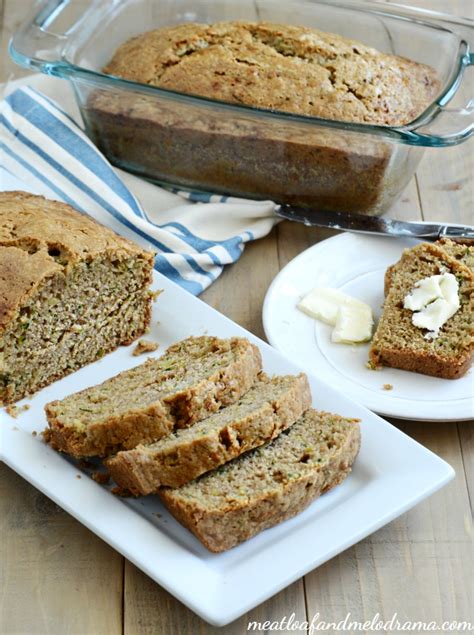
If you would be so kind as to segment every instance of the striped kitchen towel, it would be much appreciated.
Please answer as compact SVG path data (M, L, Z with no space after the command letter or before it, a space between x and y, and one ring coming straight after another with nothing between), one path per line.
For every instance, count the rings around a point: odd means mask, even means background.
M66 202L116 231L157 252L154 268L197 296L218 277L226 264L234 263L243 252L245 243L268 234L277 220L273 213L274 204L200 193L171 192L112 167L92 143L67 110L30 85L15 90L0 102L0 190L10 189L5 174L24 185L24 189Z

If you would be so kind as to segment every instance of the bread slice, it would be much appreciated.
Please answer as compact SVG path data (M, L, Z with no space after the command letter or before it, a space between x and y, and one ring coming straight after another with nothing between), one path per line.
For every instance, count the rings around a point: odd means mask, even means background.
M164 488L158 493L163 502L176 519L193 532L210 551L217 552L225 551L246 540L263 530L294 516L305 508L316 498L343 481L349 472L360 447L360 429L356 420L310 409L299 420L270 443L247 453L213 471L177 489Z
M0 192L0 405L14 402L112 351L121 344L128 344L144 333L150 321L152 298L149 288L151 282L154 255L63 203L24 192Z
M114 457L106 461L106 465L117 484L135 495L146 495L156 491L162 486L178 487L248 451L271 440L295 422L311 404L311 392L305 375L268 378L263 372L254 386L237 402L189 428L179 430L149 446L140 445L132 450L120 452Z
M458 244L446 240L435 243L421 243L403 253L401 260L386 271L385 288L386 295L382 317L379 322L369 351L369 362L372 367L389 366L443 378L455 379L465 374L472 362L474 351L473 313L474 305L474 273L471 268L474 255L474 248L464 244ZM448 270L458 278L461 307L442 327L438 337L434 339L425 339L426 332L412 324L412 311L404 308L404 298L410 293L417 282L424 278L441 273Z
M50 427L47 436L54 447L75 457L102 456L124 449L130 449L141 443L150 443L168 434L176 428L189 426L221 408L235 402L252 386L262 366L259 349L243 338L220 339L216 337L202 336L189 338L171 346L162 357L149 360L100 384L46 405L45 410Z

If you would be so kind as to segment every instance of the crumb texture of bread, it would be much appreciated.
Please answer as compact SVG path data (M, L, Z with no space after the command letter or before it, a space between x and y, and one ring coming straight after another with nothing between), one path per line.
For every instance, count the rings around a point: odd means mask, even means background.
M474 354L474 247L467 244L459 244L445 239L434 244L421 243L412 248L405 250L399 262L388 268L385 278L385 299L383 311L372 342L369 354L369 362L372 367L388 366L447 379L455 379L464 375L471 365ZM429 340L425 337L426 331L413 325L412 320L412 311L404 308L404 299L412 290L417 282L427 277L440 274L446 271L455 275L459 284L460 308L441 328L438 337Z
M151 317L151 298L149 290L154 259L153 255L63 203L22 192L2 192L0 196L0 403L14 402L104 355L121 344L129 344L146 330Z
M406 124L420 114L434 98L440 86L433 68L394 55L384 54L359 42L311 28L270 23L236 22L229 21L209 25L192 23L180 24L141 34L122 44L104 69L105 73L142 83L229 102L338 120L393 125Z
M170 346L161 357L149 359L143 364L119 374L100 384L46 405L45 409L49 427L49 438L52 446L75 457L102 456L133 448L140 443L151 443L169 434L175 429L192 425L220 409L235 402L252 387L262 367L261 355L257 347L244 338L221 339L209 336L188 338Z
M315 499L343 481L350 471L360 447L360 428L357 420L310 409L295 423L270 443L253 450L177 489L165 488L160 490L159 495L168 510L212 552L223 552L250 538L261 531L294 516L303 510Z
M156 491L163 486L178 487L256 447L260 446L276 437L296 421L311 406L311 394L306 375L276 377L270 378L262 373L253 387L234 404L227 407L191 427L178 430L154 444L146 446L140 445L133 450L121 452L114 457L106 461L106 465L117 484L135 495L146 495Z

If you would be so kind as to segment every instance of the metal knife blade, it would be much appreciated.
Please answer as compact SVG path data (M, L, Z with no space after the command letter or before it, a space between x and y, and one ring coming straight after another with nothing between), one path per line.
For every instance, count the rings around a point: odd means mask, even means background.
M275 212L278 216L291 221L301 222L308 226L315 226L360 233L384 235L394 237L410 237L428 240L437 240L444 237L454 240L474 240L474 226L451 225L442 223L428 223L401 221L395 219L351 213L313 210L312 209L283 204L276 207Z

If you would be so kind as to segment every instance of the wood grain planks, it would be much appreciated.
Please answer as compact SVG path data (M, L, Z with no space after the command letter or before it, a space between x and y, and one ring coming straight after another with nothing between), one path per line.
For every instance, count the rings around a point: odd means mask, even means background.
M319 613L322 619L341 621L349 611L354 620L371 619L377 612L388 619L396 611L404 619L474 619L472 593L472 502L474 498L474 435L471 423L422 423L394 421L395 425L451 463L458 475L449 486L378 532L306 576L225 629L213 629L4 465L0 465L0 585L0 633L10 635L51 633L93 635L203 634L224 633L232 635L246 634L248 620L278 620L294 612L299 621ZM261 306L267 287L280 268L305 248L335 233L328 230L308 229L298 224L280 223L268 238L248 246L240 261L230 268L201 298L259 336L263 336ZM428 151L413 179L390 214L396 218L472 222L473 197L472 190L473 158L472 143L450 149ZM14 67L5 58L6 44L11 34L32 4L32 0L0 0L1 54L0 81L7 79ZM473 15L473 3L467 0L449 2L449 11L458 15ZM415 5L442 11L448 8L443 0L411 0Z

